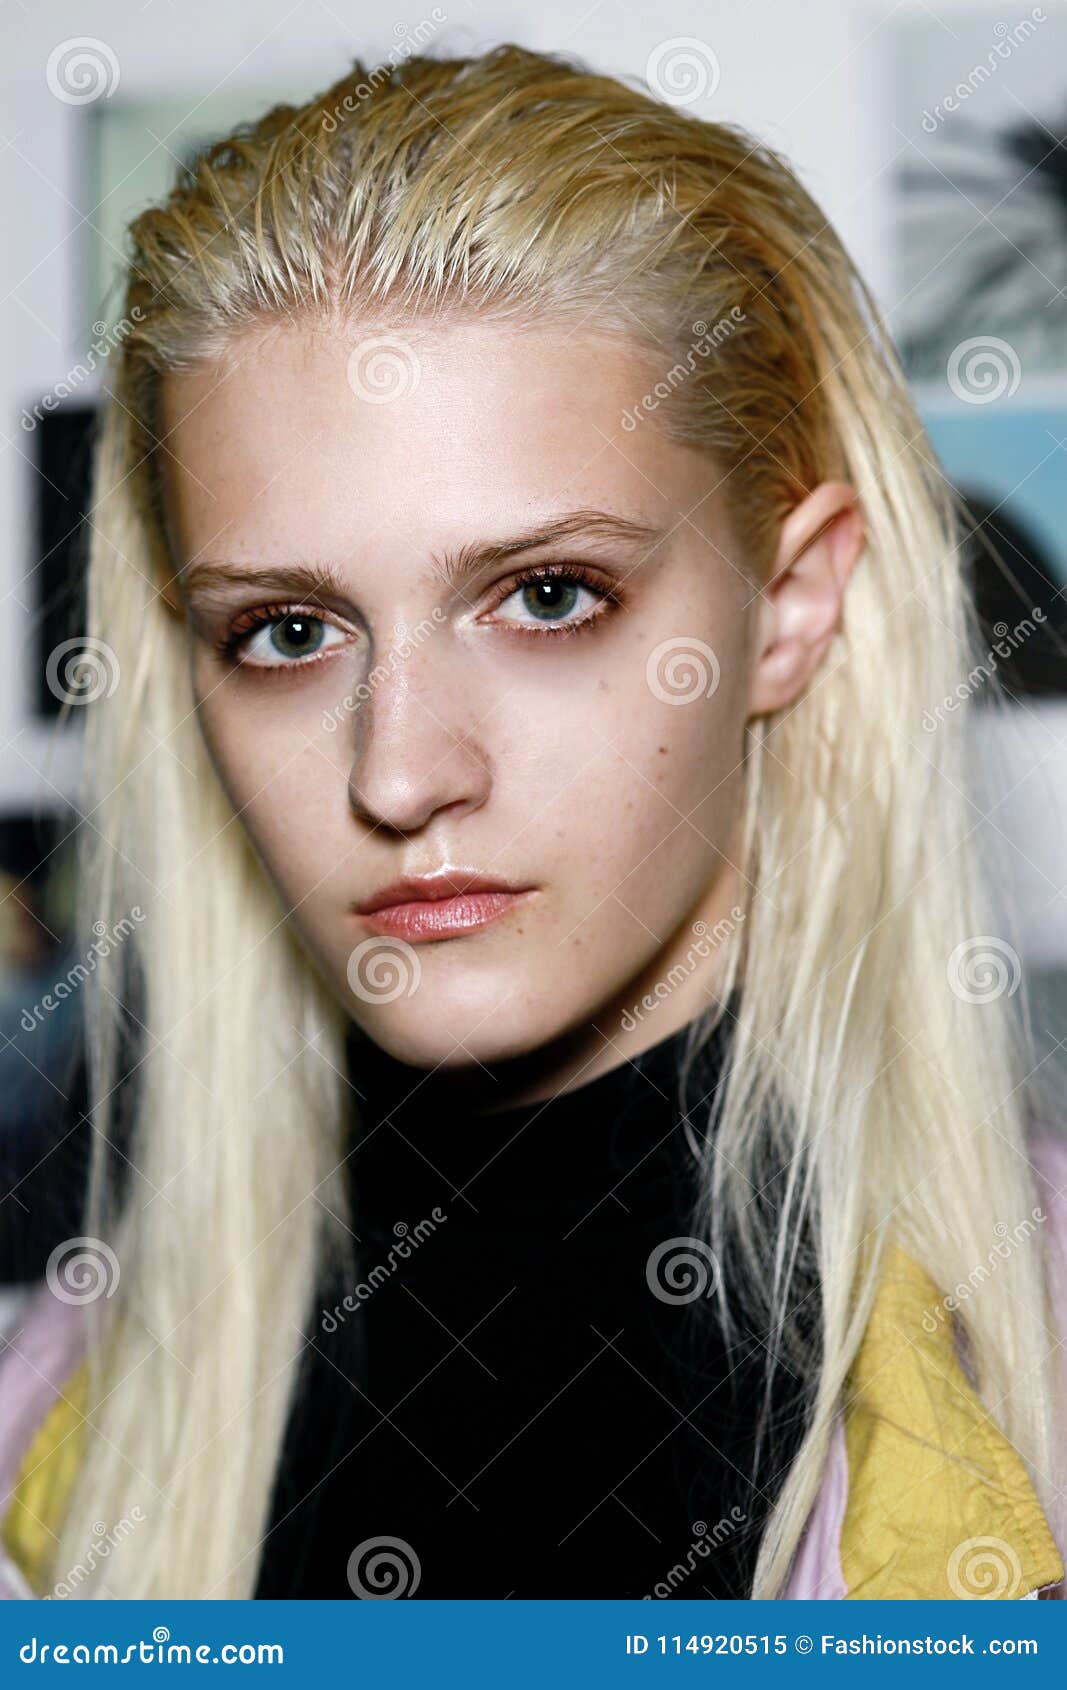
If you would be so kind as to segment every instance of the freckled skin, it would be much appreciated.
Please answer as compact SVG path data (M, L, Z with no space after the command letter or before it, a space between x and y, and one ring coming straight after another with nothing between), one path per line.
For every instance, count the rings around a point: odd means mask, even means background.
M218 615L191 598L186 607L199 722L221 778L309 951L359 1027L393 1054L420 1067L494 1065L503 1077L533 1055L540 1078L514 1091L545 1095L579 1074L585 1079L678 1027L710 1000L713 960L693 973L634 1035L620 1031L620 1016L691 948L693 921L716 922L739 896L733 873L744 729L749 703L752 593L710 458L646 426L627 435L619 418L657 375L647 356L598 336L471 323L402 333L419 358L418 385L390 403L368 404L347 382L348 353L374 326L284 329L239 343L228 361L164 378L167 512L180 564L224 559L252 566L329 563L345 578L349 639L320 660L280 672L237 666L211 644L240 612L278 598L243 586ZM418 946L418 990L389 1002L361 1000L348 985L348 958L370 931L350 907L403 873L425 873L456 864L538 889L522 908L478 933ZM492 623L494 590L529 562L563 557L616 565L622 603L575 636L549 636ZM497 564L458 594L430 574L432 559L582 507L612 512L668 531L651 556L586 539ZM655 696L645 671L655 648L683 635L715 650L718 686L684 705ZM356 709L337 709L386 654L391 666ZM414 628L438 612L430 635L402 651L394 627Z

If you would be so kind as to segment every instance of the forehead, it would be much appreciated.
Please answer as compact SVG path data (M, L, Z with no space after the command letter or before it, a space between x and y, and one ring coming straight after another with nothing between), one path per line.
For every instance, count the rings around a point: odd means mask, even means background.
M560 327L513 328L479 319L445 326L349 324L326 327L288 324L236 341L225 359L162 378L163 482L173 536L186 559L222 537L259 555L305 549L313 532L316 546L341 557L373 532L403 533L422 545L464 543L474 526L492 529L579 505L613 508L657 523L689 515L719 480L708 454L674 442L650 415L628 431L622 422L669 367L669 357L616 337Z

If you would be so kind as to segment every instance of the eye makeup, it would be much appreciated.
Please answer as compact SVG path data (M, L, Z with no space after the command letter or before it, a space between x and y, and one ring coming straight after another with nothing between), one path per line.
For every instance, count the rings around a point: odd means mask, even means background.
M621 591L605 572L582 562L562 561L531 565L512 574L492 589L492 604L475 619L482 625L505 629L510 637L560 638L589 630L623 604ZM280 600L244 609L232 618L222 634L210 640L219 656L235 665L260 670L305 669L352 643L353 631L319 605ZM287 654L275 645L273 658L266 655L279 634L284 638L287 624L289 638L298 648L319 630L319 642L314 650ZM517 601L510 614L503 610L513 600ZM330 631L339 636L329 640Z
M346 630L318 607L288 603L273 603L244 610L235 617L223 635L212 643L221 656L240 665L264 669L304 667L321 660L325 654L348 643L344 637ZM306 633L318 628L335 632L342 637L328 645L320 646L309 654L297 655L290 663L280 651L277 663L246 655L268 634L270 638L290 624L290 634L299 645L302 629Z
M603 575L586 564L569 561L531 565L520 570L497 587L492 612L478 619L521 635L560 637L589 629L622 603L618 588ZM582 615L571 618L567 613L579 604L583 595L587 602ZM513 598L520 601L511 615L498 614ZM522 620L520 610L529 612L530 621Z

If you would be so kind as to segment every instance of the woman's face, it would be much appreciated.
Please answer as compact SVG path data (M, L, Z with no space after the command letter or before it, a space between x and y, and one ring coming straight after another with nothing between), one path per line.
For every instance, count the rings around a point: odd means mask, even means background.
M391 1054L421 1067L498 1062L565 1039L586 1040L586 1074L664 1036L710 1001L715 943L694 938L694 922L727 919L740 890L732 872L751 667L752 592L708 455L670 441L651 415L622 426L671 363L599 335L468 322L448 327L278 329L238 344L228 360L164 378L165 497L189 630L193 682L204 736L223 782L306 947L357 1024ZM631 1030L625 1014L682 962L670 985Z

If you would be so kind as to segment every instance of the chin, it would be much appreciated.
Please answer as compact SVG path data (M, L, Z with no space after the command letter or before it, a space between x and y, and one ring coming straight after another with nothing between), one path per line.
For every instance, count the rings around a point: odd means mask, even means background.
M461 1007L453 1000L435 1003L433 995L421 992L369 1015L364 1004L352 1007L353 1018L368 1037L390 1056L410 1066L429 1070L444 1069L457 1070L481 1065L487 1067L531 1054L564 1030L557 1022L534 1018L517 1010L510 1014L500 1006L507 990L503 989L480 1000L465 999Z

